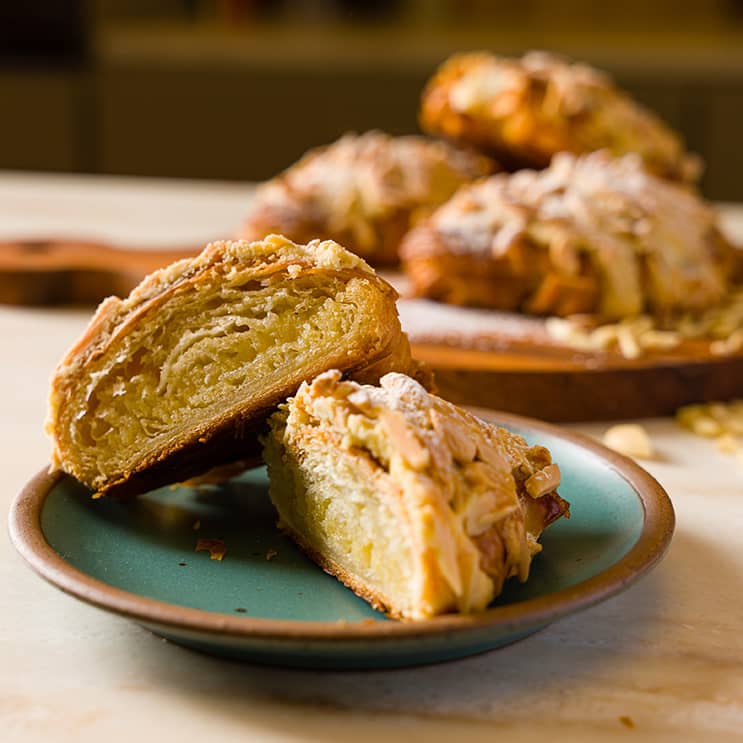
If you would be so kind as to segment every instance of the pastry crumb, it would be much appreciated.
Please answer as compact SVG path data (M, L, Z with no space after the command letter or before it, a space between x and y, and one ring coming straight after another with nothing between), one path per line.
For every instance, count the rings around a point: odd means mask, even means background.
M278 551L274 548L270 548L267 552L265 556L266 561L271 561L277 554L278 556Z
M211 560L221 561L226 553L226 547L223 540L219 539L209 539L199 538L194 551L208 551Z
M651 351L659 352L670 351L688 339L707 339L710 353L715 356L727 356L742 352L743 345L743 287L736 286L717 304L712 306L697 316L688 313L678 318L668 326L659 326L659 320L648 315L628 317L616 322L587 327L582 316L548 317L544 327L554 341L582 352L605 352L616 349L626 359L638 358Z
M609 428L604 434L603 442L607 447L624 455L632 458L648 460L656 455L649 435L644 427L639 424L619 424Z
M626 727L630 729L635 729L635 724L633 720L630 716L625 715L621 715L618 719L621 724Z
M200 520L196 520L193 524L192 527L194 531L198 531L201 527L201 522Z

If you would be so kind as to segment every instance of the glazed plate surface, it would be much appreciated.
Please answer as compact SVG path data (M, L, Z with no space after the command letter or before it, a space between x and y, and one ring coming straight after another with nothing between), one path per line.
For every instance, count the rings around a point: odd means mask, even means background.
M16 499L10 515L10 533L17 548L36 571L53 584L80 599L133 620L172 641L215 654L278 665L324 668L381 668L440 661L485 651L518 640L559 618L595 604L623 590L660 560L670 541L674 524L673 510L667 495L652 477L634 463L575 433L512 415L476 409L478 415L501 424L550 449L564 476L560 494L571 503L571 519L557 522L543 534L543 552L536 557L528 583L511 582L486 612L468 616L445 616L423 622L390 621L308 560L275 527L276 516L268 498L265 469L255 469L221 485L161 488L129 502L91 498L91 492L69 477L39 473ZM224 544L223 559L211 559L208 547L219 553Z

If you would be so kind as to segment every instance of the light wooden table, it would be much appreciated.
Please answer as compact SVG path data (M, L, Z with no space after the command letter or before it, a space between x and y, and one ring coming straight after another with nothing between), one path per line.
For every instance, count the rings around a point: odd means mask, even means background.
M171 645L128 622L75 601L39 580L12 550L4 530L0 536L0 742L210 740L323 741L438 740L609 741L743 740L743 468L709 442L690 436L668 419L645 422L661 456L647 467L669 491L677 512L677 531L667 558L652 574L620 596L556 624L513 646L459 662L391 672L317 672L271 669L217 660ZM65 234L126 241L175 243L229 234L240 219L251 187L238 185L0 174L0 235ZM47 461L49 448L42 431L48 377L53 364L86 324L87 313L77 310L0 308L0 447L3 469L0 508L5 511L24 482ZM599 436L606 426L583 425L578 430Z

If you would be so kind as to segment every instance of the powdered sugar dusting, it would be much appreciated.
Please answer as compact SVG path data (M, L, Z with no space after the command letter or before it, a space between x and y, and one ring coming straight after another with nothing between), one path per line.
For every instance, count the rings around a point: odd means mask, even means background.
M403 299L398 302L398 309L403 329L412 343L435 343L470 348L498 348L514 341L533 342L543 345L560 346L547 332L542 319L492 310L451 306L424 299Z

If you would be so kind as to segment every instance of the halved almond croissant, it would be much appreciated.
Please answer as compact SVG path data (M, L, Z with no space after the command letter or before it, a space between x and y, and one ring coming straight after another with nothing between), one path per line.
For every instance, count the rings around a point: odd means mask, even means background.
M258 453L255 431L277 404L296 391L302 381L334 366L357 378L375 381L389 370L413 371L407 338L401 331L395 304L396 292L363 261L330 240L299 245L275 234L260 242L213 242L196 259L180 261L149 276L124 300L112 296L101 304L85 333L58 365L52 380L47 430L53 439L53 464L100 492L131 493L183 479L221 463Z
M405 374L391 373L382 377L379 387L343 380L336 369L302 385L294 398L272 416L264 450L270 476L270 494L279 514L279 525L316 562L374 606L396 617L419 619L451 611L470 612L485 608L512 575L526 581L533 556L542 549L537 540L546 525L568 512L568 504L556 494L561 475L544 446L529 447L522 437L485 422L428 392Z

